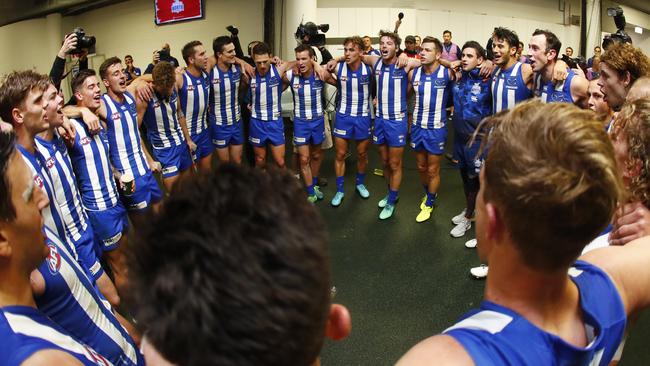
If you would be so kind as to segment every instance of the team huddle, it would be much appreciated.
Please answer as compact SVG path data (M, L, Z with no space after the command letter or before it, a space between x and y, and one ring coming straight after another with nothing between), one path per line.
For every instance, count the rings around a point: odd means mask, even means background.
M393 216L399 198L405 145L411 144L424 192L416 222L428 221L439 198L440 170L450 120L454 126L453 152L463 183L466 209L453 218L452 237L463 237L476 219L480 257L491 264L488 288L517 284L504 276L521 272L562 289L554 293L572 306L545 309L554 316L547 320L508 297L493 296L447 331L414 347L399 363L406 365L441 363L484 364L527 363L525 335L537 337L536 356L546 365L560 354L568 364L608 364L621 344L628 315L649 305L650 297L640 285L650 283L646 269L626 275L622 269L640 267L634 258L648 258L647 242L591 252L574 264L586 244L601 234L614 240L631 241L614 223L624 215L616 212L627 188L647 212L646 155L623 155L617 163L627 168L621 179L610 140L644 136L650 105L641 89L638 101L624 102L632 85L648 88L649 59L629 44L613 44L601 58L600 79L591 80L559 59L562 42L550 31L536 30L529 42L530 62L520 60L520 39L514 31L498 27L491 36L491 55L475 40L455 49L433 37L424 37L417 48L400 52L401 40L397 33L381 31L379 52L358 35L344 39L344 56L319 65L312 47L302 44L295 48L295 60L280 60L263 41L249 47L252 65L237 57L232 37L215 37L210 56L200 41L188 42L182 49L185 68L160 60L148 75L130 75L116 56L106 59L97 70L80 70L70 82L75 102L64 106L62 94L47 76L31 71L15 71L5 77L0 88L0 162L2 202L0 206L0 292L3 298L0 331L5 365L75 364L102 365L144 365L139 332L118 310L131 291L138 294L136 318L161 354L183 365L179 344L164 340L176 331L150 324L171 314L147 312L147 301L175 303L185 285L196 302L186 310L206 309L222 300L192 287L194 279L209 281L214 274L199 263L201 244L182 249L198 260L191 276L168 262L165 268L187 282L144 277L160 274L143 270L177 258L169 254L159 261L149 242L128 243L130 224L152 241L183 245L197 238L188 233L195 212L182 210L186 206L216 214L195 224L212 235L244 242L218 253L206 251L225 262L205 264L226 272L235 270L227 254L262 262L261 274L288 266L299 279L287 285L293 292L304 277L315 283L312 296L298 298L319 315L299 336L312 345L299 364L310 365L318 356L324 332L339 340L350 332L343 310L331 304L324 230L312 204L325 198L319 183L324 141L328 138L325 97L326 83L337 89L333 134L335 153L336 192L330 202L336 208L344 202L346 157L353 140L356 146L355 192L363 198L371 197L365 182L370 142L378 147L387 188L378 202L382 221ZM268 224L271 241L286 242L255 254L245 251L246 238L267 230L213 222L225 215L238 216L248 205L268 206L269 217L261 215L257 223ZM268 150L278 170L285 170L285 130L280 96L288 87L293 95L293 142L305 196L296 193L296 182L266 163ZM241 165L245 143L253 147L255 171L241 171L229 164ZM283 281L255 281L261 273L243 280L233 275L240 286L269 286ZM314 262L306 267L285 263L282 257L299 258L307 253ZM168 299L145 299L156 290L177 295ZM628 75L622 92L611 85L623 75ZM251 358L253 364L295 364ZM221 314L217 326L227 327L229 314ZM152 224L167 225L160 235L150 230ZM236 338L239 325L219 336ZM626 69L625 57L633 57L635 70ZM131 244L141 256L127 259ZM212 174L214 153L222 167ZM528 226L527 216L536 217L536 230ZM261 306L257 295L242 300ZM584 324L576 320L576 313L589 315ZM603 306L597 296L617 299ZM194 330L177 336L191 341ZM186 355L193 365L206 360ZM291 306L283 303L277 307L289 313ZM253 294L274 293L255 287ZM548 341L556 354L543 351ZM628 143L630 151L644 142ZM249 192L257 201L243 199ZM530 324L523 318L534 313ZM465 245L476 247L476 238Z

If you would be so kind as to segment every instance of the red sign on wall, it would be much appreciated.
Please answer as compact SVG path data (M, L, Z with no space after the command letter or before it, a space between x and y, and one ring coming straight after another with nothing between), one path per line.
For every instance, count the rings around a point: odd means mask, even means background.
M203 18L202 0L155 0L155 21L157 25L171 23L181 21Z

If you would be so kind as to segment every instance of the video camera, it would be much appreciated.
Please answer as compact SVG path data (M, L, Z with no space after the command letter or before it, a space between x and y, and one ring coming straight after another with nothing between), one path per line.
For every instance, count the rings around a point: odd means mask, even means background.
M75 48L68 53L76 55L82 54L84 49L89 50L94 49L95 44L97 39L93 36L86 35L83 28L78 27L73 29L72 33L76 34L77 38L77 43Z
M617 7L613 8L607 8L607 15L614 18L614 21L617 28L617 32L607 35L603 38L602 45L603 49L606 51L611 45L621 43L632 43L631 37L625 32L626 20L621 7Z
M302 23L299 25L295 34L296 40L300 43L306 44L310 46L316 46L316 47L325 45L326 41L325 33L329 30L329 24L321 24L317 25L311 21L306 23Z

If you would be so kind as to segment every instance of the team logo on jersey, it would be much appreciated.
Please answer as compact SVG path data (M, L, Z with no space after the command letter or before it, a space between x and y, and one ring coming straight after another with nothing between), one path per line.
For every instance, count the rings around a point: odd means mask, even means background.
M160 107L160 103L159 101L155 101L153 105L154 110L155 108L159 108Z
M369 82L369 80L370 80L368 75L362 75L360 78L360 82L363 84L365 84Z
M506 79L506 86L509 87L516 87L517 85L517 76L508 76Z
M420 85L420 82L418 81L414 81L413 84L414 87L416 87Z
M297 90L301 88L302 86L301 84L297 83L295 84L293 84L293 89L296 89Z
M269 82L271 85L272 86L277 86L275 85L279 84L279 78L276 76L274 76L270 78Z
M46 260L48 267L48 269L52 275L58 274L61 266L61 257L56 246L48 242L48 246L50 250L49 254Z
M212 83L215 84L220 84L221 80L217 78L216 78L214 79L213 79Z
M187 88L188 93L190 91L194 91L195 89L194 85L188 85Z
M107 366L112 364L101 355L91 348L85 345L83 345L87 354L86 355L86 356L89 360L94 362L96 365L101 366Z
M347 77L345 76L341 76L340 79L340 81L345 82L343 81L347 81Z
M88 145L91 141L91 139L89 137L85 136L80 139L81 146L82 145Z
M481 90L481 86L480 83L476 82L477 83L473 83L471 90L471 94L476 95L480 94Z
M122 115L118 112L114 112L116 113L113 113L111 117L113 121L117 120L120 120L121 116Z

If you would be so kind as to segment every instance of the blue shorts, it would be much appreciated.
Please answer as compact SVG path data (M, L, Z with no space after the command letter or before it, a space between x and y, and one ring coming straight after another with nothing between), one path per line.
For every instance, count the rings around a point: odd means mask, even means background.
M242 145L244 141L243 125L240 120L230 125L220 125L214 124L211 126L212 130L212 141L213 145L217 148L225 148L231 145Z
M119 201L114 207L100 211L86 210L92 225L96 241L101 249L99 254L116 249L120 240L128 231L128 219L127 212L122 203Z
M295 145L298 146L309 144L317 145L322 144L325 138L325 134L324 117L322 116L312 120L307 120L294 117L294 136L293 140Z
M457 156L459 162L458 165L459 169L466 171L469 177L472 178L478 177L481 168L484 162L486 151L481 156L477 156L481 144L481 140L477 140L470 146L467 145L471 138L467 137L459 136L459 134L455 134L454 145L454 155Z
M189 151L187 143L181 143L180 145L164 148L157 149L157 148L152 149L154 157L162 166L162 174L163 178L167 178L175 176L184 171L192 166L192 158Z
M266 121L251 117L250 120L250 133L249 140L254 147L266 146L267 141L276 146L285 145L284 124L282 118L272 121Z
M192 141L196 144L197 148L195 152L196 158L199 160L213 153L214 149L214 146L211 140L211 132L210 127L197 135L191 135Z
M152 204L159 202L163 196L162 192L157 183L152 172L148 171L144 176L137 177L134 179L135 185L135 190L132 195L127 196L122 193L120 195L123 203L127 210L132 211L139 211L147 209Z
M345 115L337 112L333 131L334 136L345 139L365 140L371 137L371 120L370 116L358 116L354 117Z
M408 128L407 117L397 120L389 120L377 117L375 121L373 136L373 142L378 145L382 145L386 144L390 147L403 147L406 143Z
M411 147L418 152L425 150L430 154L439 155L443 154L447 135L447 129L446 127L435 129L422 129L418 124L413 124L411 130Z
M98 253L100 253L99 245L96 243L93 229L90 222L86 230L82 232L79 240L74 240L70 238L71 243L74 247L77 253L78 258L83 267L89 271L95 281L104 273L104 271L98 259Z

